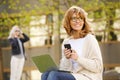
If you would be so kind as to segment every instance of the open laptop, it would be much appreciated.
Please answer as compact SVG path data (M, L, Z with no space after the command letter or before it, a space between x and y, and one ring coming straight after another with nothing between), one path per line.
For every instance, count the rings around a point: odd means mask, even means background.
M57 65L56 64L53 60L51 56L49 54L45 54L43 55L32 57L32 59L34 63L37 67L40 72L44 72L51 69L57 69Z

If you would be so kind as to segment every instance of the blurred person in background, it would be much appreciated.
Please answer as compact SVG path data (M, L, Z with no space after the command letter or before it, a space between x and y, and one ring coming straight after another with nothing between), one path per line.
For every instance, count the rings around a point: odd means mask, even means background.
M10 67L10 80L20 80L21 78L22 73L25 61L26 57L25 58L25 53L24 42L25 42L29 41L29 37L24 33L22 31L16 24L15 26L13 26L10 32L8 39L10 43L11 47L11 52L12 50L11 56L12 54L11 58Z

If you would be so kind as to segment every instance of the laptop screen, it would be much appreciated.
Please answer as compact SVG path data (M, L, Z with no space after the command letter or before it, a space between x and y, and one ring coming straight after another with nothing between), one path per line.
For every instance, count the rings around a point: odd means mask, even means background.
M50 55L48 54L44 54L46 55L43 55L32 57L32 59L34 63L37 67L40 72L44 72L51 69L55 69L56 68L57 70L57 66Z

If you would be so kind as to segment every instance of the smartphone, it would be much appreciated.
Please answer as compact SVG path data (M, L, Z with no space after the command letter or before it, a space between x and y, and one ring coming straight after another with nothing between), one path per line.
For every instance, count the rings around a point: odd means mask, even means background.
M64 47L68 49L71 49L71 45L69 44L64 44Z
M64 47L71 50L72 53L71 46L70 44L64 44Z

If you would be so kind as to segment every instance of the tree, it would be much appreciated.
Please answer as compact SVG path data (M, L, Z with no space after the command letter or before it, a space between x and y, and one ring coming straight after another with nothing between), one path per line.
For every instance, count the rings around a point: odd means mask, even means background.
M59 11L59 13L63 15L66 10L71 6L73 5L77 5L85 9L88 13L93 12L94 12L94 13L96 17L94 17L96 21L99 19L103 18L101 14L100 13L104 11L105 11L106 21L107 22L109 23L105 25L107 26L110 23L114 23L113 19L112 20L113 21L108 21L111 20L109 15L111 15L112 18L116 19L115 18L115 9L118 9L120 6L119 0L89 0L91 1L87 0L63 0L65 1L57 0L23 0L25 1L21 0L1 0L0 5L1 6L0 9L0 28L1 26L0 30L1 30L0 36L3 37L8 35L8 33L5 33L10 29L12 25L17 24L22 25L20 26L25 26L25 25L29 26L30 18L30 16L35 15L39 15L46 14L46 15L50 13L58 13L58 9ZM110 11L112 11L113 14L112 15Z

